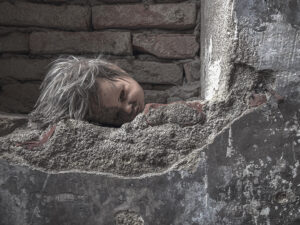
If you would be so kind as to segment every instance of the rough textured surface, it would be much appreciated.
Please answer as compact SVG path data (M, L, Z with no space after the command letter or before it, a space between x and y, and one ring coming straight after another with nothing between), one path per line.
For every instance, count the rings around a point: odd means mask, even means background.
M162 63L149 61L131 60L118 60L114 62L134 77L137 81L142 83L161 84L182 84L183 74L182 68L178 65L171 63Z
M200 60L198 59L191 62L185 63L183 67L184 69L186 81L189 83L199 80L200 80Z
M239 45L237 50L238 56L236 60L247 64L259 70L284 71L289 71L291 72L300 71L300 34L299 30L300 22L300 5L299 1L289 1L285 4L279 2L273 3L269 0L265 6L259 1L251 1L251 4L247 5L240 2L237 5L238 10L237 17L240 27L244 27L239 31ZM253 46L253 48L246 48L246 46ZM251 5L256 5L252 8L250 8ZM253 57L254 54L259 57ZM279 13L275 11L279 9ZM265 17L261 16L265 13Z
M34 54L51 54L68 53L72 54L79 53L93 53L104 54L127 55L132 55L131 36L129 32L75 32L77 33L69 32L35 32L30 35L30 52Z
M13 4L9 2L4 2L0 3L0 25L25 26L32 26L55 27L63 29L74 30L87 30L89 26L89 22L90 12L87 7L79 6L65 6L67 5L60 6L37 4L25 2L18 2L18 1Z
M115 217L116 225L144 225L144 221L141 216L140 217L137 213L128 211L120 211L122 212L118 212Z
M212 101L203 103L203 111L206 115L206 121L196 109L185 104L174 104L151 110L147 115L140 115L132 122L124 125L120 128L107 128L70 120L60 122L53 136L42 148L26 149L16 144L37 138L46 131L31 127L30 133L25 126L0 139L1 146L0 207L1 223L5 225L25 223L36 224L104 224L129 223L160 224L255 225L294 225L300 223L300 137L300 87L300 79L298 50L299 6L298 1L241 0L231 1L208 0L203 2L204 13L202 36L203 50L202 77L210 89L203 90ZM72 169L77 171L61 172ZM281 58L276 57L275 51ZM211 83L215 79L217 84Z
M165 91L155 90L146 90L144 91L145 95L145 101L146 105L148 103L154 103L152 102L161 103L167 103L167 97L169 96L167 96Z
M201 85L198 81L186 84L185 84L182 86L178 86L168 89L167 94L168 92L168 97L167 101L168 103L176 101L185 100L190 100L193 98L200 98L200 87Z
M57 124L55 132L51 139L43 146L29 150L17 144L38 139L46 130L35 130L33 124L30 132L26 129L17 131L1 140L1 151L4 158L14 161L20 161L49 170L65 170L76 169L109 172L128 176L154 172L160 172L169 168L180 159L197 149L202 147L231 121L242 113L247 107L247 100L255 86L262 85L262 90L272 78L262 81L262 74L249 70L241 73L234 82L233 87L234 91L225 101L208 103L204 104L203 109L191 107L185 103L178 103L160 107L156 109L152 109L145 115L141 114L137 116L133 122L123 125L120 129L97 126L84 122L70 120L62 121ZM203 111L206 115L206 119L198 110Z
M228 93L227 86L231 71L232 63L232 59L236 56L234 51L237 38L237 32L234 18L235 14L234 0L220 1L213 0L211 1L204 0L201 5L201 36L200 40L201 44L201 88L201 95L204 99L211 100L215 97L224 98Z
M39 95L39 90L40 82L30 83L22 83L16 82L14 83L5 85L1 87L0 105L0 109L4 111L4 112L19 113L30 113Z
M194 27L196 23L196 5L192 3L189 4L185 3L180 4L157 4L143 5L139 4L133 5L112 6L108 5L95 6L92 10L93 21L93 25L95 29L111 28L156 28L179 29L186 29Z
M177 2L181 2L186 0L155 0L155 2L160 3L164 3Z
M196 41L195 35L168 34L161 34L157 35L153 34L133 34L133 46L135 50L152 54L160 58L181 59L189 58L193 58L199 49L199 45Z
M21 142L25 143L39 138L40 133L45 131L38 130L29 132L23 130L17 131L11 136L6 137L0 141L1 149L1 154L13 161L17 160L21 158L29 163L41 168L46 168L50 170L63 170L78 169L96 171L103 171L126 175L135 174L141 174L145 172L159 171L171 165L183 156L201 144L197 141L203 134L196 135L201 129L205 118L194 109L183 104L173 104L175 105L163 106L156 110L152 110L146 115L141 114L131 123L123 125L120 129L97 126L85 122L70 120L59 122L56 126L55 132L50 140L44 146L35 148L30 150L23 146L17 146ZM32 136L33 132L38 136Z
M89 0L90 2L95 4L101 2L108 3L112 3L110 4L115 3L134 3L142 1L140 0Z
M0 95L1 101L0 110L8 112L24 113L33 110L28 103L25 111L16 104L19 100L19 96L7 98L3 94L4 86L26 82L26 87L35 84L46 75L48 62L52 61L65 54L93 57L101 56L109 60L128 60L122 65L125 72L129 67L130 72L136 77L147 91L164 90L175 85L182 85L184 81L184 74L187 70L183 71L183 66L188 62L198 59L199 48L200 18L200 0L190 0L184 2L180 0L164 0L160 2L151 0L10 0L0 0ZM168 92L160 93L160 98L156 98L152 94L150 98L157 103L168 97ZM33 91L22 88L22 91L29 93ZM106 25L95 29L99 23ZM145 38L136 34L148 34ZM32 101L36 101L36 96L32 95ZM132 36L143 38L138 40ZM158 43L152 43L152 39ZM137 45L133 48L133 42ZM98 16L102 20L97 20Z
M13 166L2 160L0 164L1 175L0 180L0 195L2 200L0 210L2 224L18 224L26 222L32 224L63 224L131 224L212 224L270 224L275 225L290 224L300 216L299 209L299 189L296 185L300 183L299 163L300 153L297 132L299 132L299 105L292 102L287 102L278 106L265 106L250 111L235 120L232 124L217 135L211 143L203 148L198 148L191 159L197 161L191 171L178 167L169 172L127 179L110 175L72 172L64 173L47 173L21 166Z
M50 59L34 59L26 57L6 57L0 59L0 111L14 113L27 113L31 112L36 100L39 95L39 86L42 80L46 73L48 66L51 61Z
M27 34L15 32L13 33L8 33L0 34L0 52L12 52L25 53L29 51L29 47L28 34Z
M16 128L21 127L24 125L28 122L28 118L26 115L22 115L16 114L15 115L11 114L1 113L0 116L0 136L4 136L13 132Z
M15 80L24 81L34 81L39 80L39 81L43 80L44 77L47 71L49 65L51 61L50 59L33 59L26 57L9 57L5 58L1 58L0 61L0 78L2 85L6 79L7 82L11 79Z
M59 4L64 3L71 4L75 4L84 5L82 4L89 5L96 5L104 3L112 4L119 3L134 3L142 1L140 0L31 0L29 1L34 2L41 3L41 2L46 3ZM23 1L27 1L29 0L21 0Z

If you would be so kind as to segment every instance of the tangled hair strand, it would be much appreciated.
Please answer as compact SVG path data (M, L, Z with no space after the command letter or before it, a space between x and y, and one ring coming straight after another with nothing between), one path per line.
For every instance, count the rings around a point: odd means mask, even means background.
M66 57L60 57L52 63L50 69L41 85L41 93L36 103L34 111L30 114L33 121L40 121L45 124L53 123L63 118L71 118L84 121L90 112L91 108L91 102L96 102L98 106L100 103L97 90L98 88L96 84L96 78L105 78L111 80L118 76L129 76L126 72L117 67L113 64L100 59L100 57L94 58L87 58L81 57L70 56Z

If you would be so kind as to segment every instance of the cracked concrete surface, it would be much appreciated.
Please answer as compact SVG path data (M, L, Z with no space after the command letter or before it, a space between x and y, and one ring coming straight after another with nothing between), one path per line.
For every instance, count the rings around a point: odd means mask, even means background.
M215 60L220 60L218 82L212 86L215 88L209 101L202 101L203 111L206 115L205 122L196 110L183 104L176 104L162 107L151 111L146 115L140 115L131 123L123 125L120 129L100 127L84 122L78 122L71 120L61 121L51 139L43 147L30 150L16 146L16 143L33 139L45 131L36 129L18 128L11 134L1 137L0 147L0 224L131 224L222 224L247 224L294 225L300 222L300 126L300 70L299 11L300 4L299 0L279 1L248 0L220 1L202 1L202 20L203 26L201 31L202 49L208 49L211 41L211 52L207 55L202 55L202 78L206 76L208 71L215 71L216 65ZM255 95L265 96L267 102L256 107L250 107L249 99ZM226 20L222 21L222 16L214 16L215 12L225 16ZM218 30L218 20L223 26Z

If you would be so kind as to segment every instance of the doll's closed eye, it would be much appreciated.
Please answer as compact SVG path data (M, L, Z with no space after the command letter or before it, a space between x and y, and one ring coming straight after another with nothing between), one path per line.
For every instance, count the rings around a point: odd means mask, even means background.
M124 89L122 89L120 93L119 100L120 102L124 102L126 99L126 93Z

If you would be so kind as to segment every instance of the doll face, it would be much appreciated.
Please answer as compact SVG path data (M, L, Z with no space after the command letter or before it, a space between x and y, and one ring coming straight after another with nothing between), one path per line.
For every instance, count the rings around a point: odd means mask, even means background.
M96 82L98 86L98 93L100 104L100 109L99 115L96 116L97 121L104 124L118 126L122 125L124 123L132 121L136 115L143 111L144 107L144 92L142 88L133 78L126 76L121 76L123 77L118 77L113 80L109 80L104 78L98 78Z

